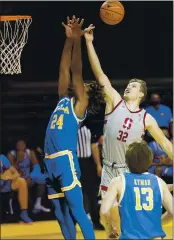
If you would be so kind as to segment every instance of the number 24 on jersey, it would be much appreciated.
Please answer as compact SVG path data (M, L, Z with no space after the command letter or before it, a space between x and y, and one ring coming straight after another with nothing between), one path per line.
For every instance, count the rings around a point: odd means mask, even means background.
M53 116L53 120L52 120L50 128L53 129L55 129L56 125L58 129L62 129L63 125L63 122L64 116L62 113L58 118L58 115L56 114Z

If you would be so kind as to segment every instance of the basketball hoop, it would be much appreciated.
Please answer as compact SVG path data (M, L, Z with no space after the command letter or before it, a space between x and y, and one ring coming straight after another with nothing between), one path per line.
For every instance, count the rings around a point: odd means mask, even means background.
M23 48L27 42L28 38L28 29L32 21L32 20L31 16L0 16L0 74L17 74L21 73L21 66L20 61L21 55Z

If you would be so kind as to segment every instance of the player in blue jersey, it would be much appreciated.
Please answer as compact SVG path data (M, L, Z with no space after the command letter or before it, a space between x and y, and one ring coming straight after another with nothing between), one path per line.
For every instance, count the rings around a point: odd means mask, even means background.
M164 238L165 234L162 228L161 222L162 208L162 204L170 214L173 215L172 206L172 196L168 188L166 183L160 178L155 175L148 173L148 169L152 162L153 158L152 152L145 141L141 142L135 142L129 145L128 149L126 153L126 162L130 170L130 173L125 173L113 179L110 184L105 198L101 206L101 220L105 222L111 208L115 201L118 205L119 209L121 224L121 234L120 239L150 239L159 237Z
M47 179L48 197L52 202L55 208L55 214L60 226L65 239L76 239L76 233L74 224L69 212L71 212L81 229L85 239L95 239L94 232L92 225L86 215L83 205L83 201L80 180L80 169L76 153L77 151L77 140L79 124L81 122L85 119L87 106L90 111L94 112L104 100L104 98L101 87L95 83L84 85L82 74L81 47L81 37L83 34L81 27L83 23L83 18L79 24L79 19L76 19L74 15L70 21L67 17L67 25L63 24L66 34L66 39L62 55L59 72L58 92L59 96L59 101L50 118L46 131L44 151L45 153L45 164ZM70 80L70 68L72 73L72 83ZM91 24L87 30L94 28ZM69 87L71 83L71 88Z
M18 198L21 210L20 217L25 223L30 223L33 221L29 218L28 214L27 209L28 211L28 190L26 180L20 177L20 176L16 169L12 166L10 162L5 155L1 154L0 155L0 193L5 193L18 190Z

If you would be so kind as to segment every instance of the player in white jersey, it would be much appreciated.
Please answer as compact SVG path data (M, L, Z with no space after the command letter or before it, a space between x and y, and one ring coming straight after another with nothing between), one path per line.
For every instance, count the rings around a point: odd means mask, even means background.
M104 92L106 96L105 99L106 103L105 116L104 137L103 150L103 158L104 156L103 164L103 168L101 180L101 188L102 198L104 197L108 186L112 179L120 174L128 170L125 161L125 156L126 150L129 144L133 142L141 139L144 134L145 130L148 130L153 137L160 145L172 160L172 145L170 141L166 138L161 130L158 125L155 119L149 114L139 107L141 102L143 101L146 96L147 90L146 83L142 80L138 79L134 79L130 80L125 90L123 98L120 95L112 86L108 78L104 73L102 69L98 58L93 45L93 31L85 32L85 37L86 41L88 56L92 69L97 81L103 86ZM111 217L108 221L107 237L109 237L114 230L111 223ZM120 224L117 218L118 225L114 227L116 227L116 232L119 233L120 231L119 226ZM111 213L111 215L116 216L116 214Z

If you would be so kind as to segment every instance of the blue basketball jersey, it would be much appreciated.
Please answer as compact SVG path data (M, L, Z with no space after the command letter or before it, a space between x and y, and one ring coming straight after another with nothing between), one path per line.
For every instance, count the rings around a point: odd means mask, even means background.
M32 164L30 158L30 151L29 149L25 149L24 156L24 157L23 161L16 160L16 165L16 167L19 172L21 177L27 179L30 175L31 170L32 166ZM12 154L10 155L13 155L15 159L17 158L17 152L16 150L12 150L10 153Z
M45 141L44 152L47 154L52 154L60 151L69 150L76 153L77 149L77 135L79 126L79 122L83 121L86 117L82 118L77 117L74 111L73 106L73 98L63 97L58 103L50 118L47 128L46 132Z
M11 167L11 163L10 162L5 155L1 154L0 155L0 174L2 174ZM5 181L0 179L0 192L9 192L11 189L11 180L5 180Z
M141 174L125 173L123 176L125 180L125 190L121 199L119 209L121 221L121 234L120 239L149 239L157 237L165 237L165 234L163 230L161 225L162 205L162 195L160 189L160 187L157 176L147 173Z

